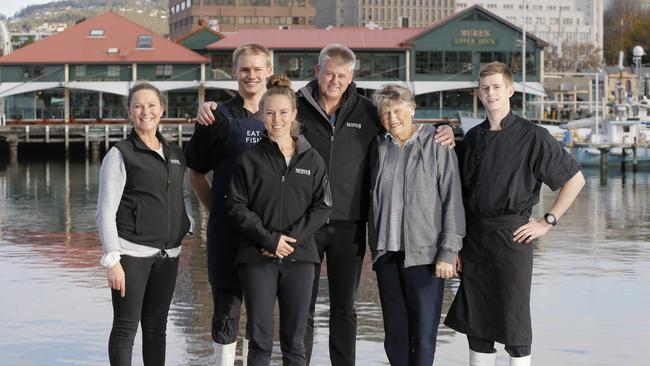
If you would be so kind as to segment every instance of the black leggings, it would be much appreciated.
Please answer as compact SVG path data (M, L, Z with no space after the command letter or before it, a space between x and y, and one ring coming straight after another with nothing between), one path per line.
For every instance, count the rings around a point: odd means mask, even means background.
M166 331L167 317L175 286L178 267L178 259L160 255L142 258L122 255L120 262L124 270L126 287L125 297L121 297L119 291L112 290L112 299L114 314L113 325L109 340L109 357L111 366L130 366L131 362L133 345L139 322L142 329L142 350L144 365L149 366L165 365Z
M496 342L476 337L467 336L469 345L469 348L473 351L481 353L493 353L497 351L494 348L494 343ZM512 357L522 357L527 356L531 354L531 345L519 346L509 345L505 345L505 349L508 354Z

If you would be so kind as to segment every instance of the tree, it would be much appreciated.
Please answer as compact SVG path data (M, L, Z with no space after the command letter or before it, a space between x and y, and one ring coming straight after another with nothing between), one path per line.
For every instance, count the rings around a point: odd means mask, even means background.
M604 14L604 35L605 59L608 64L618 64L618 52L623 50L627 65L632 64L632 58L631 49L637 45L641 45L644 49L648 50L650 46L650 28L647 27L650 22L650 10L642 7L640 1L636 0L618 0L611 1Z
M602 64L602 60L600 56L601 50L590 43L563 42L559 50L557 46L545 48L544 65L545 71L556 72L578 72L591 69L594 69Z

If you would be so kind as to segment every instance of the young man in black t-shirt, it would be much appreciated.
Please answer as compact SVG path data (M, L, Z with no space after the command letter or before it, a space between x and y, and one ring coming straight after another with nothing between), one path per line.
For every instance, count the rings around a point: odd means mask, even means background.
M242 293L236 266L239 241L239 233L228 223L225 211L225 199L232 163L240 152L259 141L263 123L254 120L259 108L259 102L266 90L267 79L272 73L272 56L266 48L257 44L245 44L233 52L233 74L238 84L238 92L235 97L217 108L217 104L213 102L206 103L208 109L218 121L208 126L196 124L195 131L185 150L189 181L202 204L210 211L207 234L208 272L213 296L214 310L212 322L212 334L217 365L233 365L235 360L237 336L239 332L239 322L242 299ZM214 177L211 185L206 176L209 171L213 171ZM231 126L232 122L238 126Z

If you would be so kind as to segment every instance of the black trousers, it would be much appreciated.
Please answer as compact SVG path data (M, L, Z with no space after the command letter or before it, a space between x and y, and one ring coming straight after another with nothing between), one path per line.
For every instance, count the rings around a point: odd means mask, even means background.
M215 343L226 345L236 341L239 331L239 325L241 310L242 298L243 294L241 289L236 289L212 287L213 305L212 330L212 338Z
M376 272L384 322L385 337L384 346L388 358L391 365L418 366L433 366L436 347L436 341L441 315L444 287L444 280L435 276L433 265L421 265L404 268L404 252L388 252L378 258L373 267Z
M126 288L125 297L121 297L119 291L111 290L114 315L113 324L108 347L111 366L127 366L131 365L132 352L134 340L139 322L142 329L142 350L144 365L149 366L156 366L165 364L167 318L175 286L178 268L178 258L171 258L159 255L152 257L139 258L122 255L120 261L125 273L125 284Z
M329 324L329 353L332 366L350 366L355 364L357 320L355 305L356 294L359 283L365 250L365 223L345 222L335 222L325 226L315 233L314 237L317 244L321 261L326 257L326 261L328 277L330 313ZM313 347L314 319L315 308L318 291L321 267L318 263L314 269L314 278L305 343L307 363L309 364Z
M283 366L302 366L306 364L305 358L304 337L308 314L313 278L313 263L284 261L266 259L262 262L248 263L240 265L239 273L244 295L247 314L247 330L249 341L248 366L270 365L273 346L274 322L274 305L277 297L279 303L280 329L280 344L282 352Z

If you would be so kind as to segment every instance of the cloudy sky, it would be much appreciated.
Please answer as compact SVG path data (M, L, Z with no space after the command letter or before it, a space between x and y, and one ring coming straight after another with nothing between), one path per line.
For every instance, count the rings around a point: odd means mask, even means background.
M14 15L18 11L24 8L29 5L39 4L49 2L53 0L1 0L0 13L5 15L9 17Z

